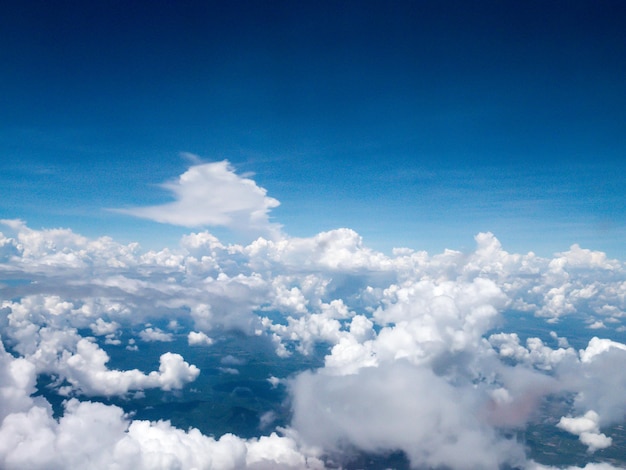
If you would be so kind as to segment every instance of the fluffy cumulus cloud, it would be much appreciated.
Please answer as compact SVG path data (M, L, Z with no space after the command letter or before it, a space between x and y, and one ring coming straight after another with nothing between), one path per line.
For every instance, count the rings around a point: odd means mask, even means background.
M228 433L217 439L202 435L196 428L185 431L173 427L166 421L155 422L130 420L120 408L92 402L82 402L72 399L65 404L64 416L57 420L52 417L50 411L44 407L34 406L25 412L16 412L5 417L0 428L0 462L5 469L64 469L71 468L162 469L177 468L230 469L235 470L243 468L260 469L282 468L287 469L324 468L319 459L301 453L296 442L291 438L273 434L256 439L245 440Z
M160 205L116 210L123 213L164 223L188 227L211 226L221 226L247 232L276 235L279 231L279 226L269 221L269 211L280 204L277 200L268 196L266 190L260 187L251 179L238 175L228 161L197 164L192 166L175 180L162 184L162 187L172 193L174 201Z
M406 361L394 361L386 367L365 367L357 373L337 377L323 373L302 373L291 384L294 397L294 415L293 426L298 429L303 438L335 453L340 453L354 447L373 453L391 449L403 450L414 465L426 468L448 467L462 469L495 468L506 462L515 464L523 461L522 447L516 443L498 436L496 430L475 412L482 407L480 394L471 386L455 386L426 367L415 366Z
M209 345L213 344L213 340L209 336L202 332L196 332L192 331L188 333L188 345Z
M167 205L128 212L170 223L254 228L265 235L246 245L224 243L206 230L185 235L178 246L147 252L136 244L120 244L109 238L88 239L68 229L33 230L23 221L4 221L0 238L0 468L102 468L257 468L337 468L362 455L386 455L400 451L414 468L484 469L489 468L549 469L537 454L530 458L524 436L541 426L546 440L568 436L577 447L578 464L560 468L611 469L626 462L610 460L607 453L622 441L618 431L626 418L626 345L623 338L626 313L626 271L623 263L577 245L550 258L507 252L492 233L478 233L474 251L431 254L402 247L387 255L368 248L358 234L348 229L331 230L308 238L291 238L279 233L267 218L275 202L251 180L238 176L226 162L196 165L168 186L177 200ZM223 338L229 331L270 348L276 368L262 378L274 391L283 390L290 408L281 422L275 409L261 409L257 437L245 438L230 434L208 436L193 428L179 429L170 422L139 419L109 401L115 399L132 409L131 402L149 389L168 398L193 391L206 366L185 356L194 353L218 358L209 374L221 374L245 383L252 351L235 351ZM122 352L134 366L125 368ZM52 394L60 398L56 404L45 398ZM248 393L247 384L232 393ZM602 330L585 328L602 322Z
M562 417L557 425L558 427L578 436L583 444L587 445L590 452L608 447L612 444L612 439L599 432L599 417L597 413L590 409L584 416L578 417Z

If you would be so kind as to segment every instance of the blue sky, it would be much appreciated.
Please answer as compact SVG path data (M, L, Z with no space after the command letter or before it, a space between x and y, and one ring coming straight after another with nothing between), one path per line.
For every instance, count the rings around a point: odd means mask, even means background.
M180 154L187 151L205 162L229 160L238 174L247 175L282 204L270 213L289 235L306 236L342 226L357 230L368 245L386 251L396 245L437 252L445 247L469 250L478 231L492 231L510 251L550 254L576 243L623 258L626 229L625 184L626 154L626 6L619 1L437 2L139 2L100 2L16 2L0 7L0 218L23 218L33 227L68 227L90 236L106 234L148 246L173 243L190 228L161 224L106 210L152 205L168 201L170 195L158 185L178 177L194 162Z

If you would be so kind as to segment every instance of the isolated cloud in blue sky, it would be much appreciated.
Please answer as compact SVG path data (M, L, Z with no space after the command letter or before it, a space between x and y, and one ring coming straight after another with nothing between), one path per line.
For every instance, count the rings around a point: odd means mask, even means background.
M238 175L228 161L224 160L220 162L200 163L192 166L175 180L162 184L162 187L171 193L175 200L161 205L114 210L118 212L159 222L187 227L218 226L256 235L275 236L280 232L280 226L270 221L269 212L280 204L278 200L267 196L267 191L256 184L254 180Z

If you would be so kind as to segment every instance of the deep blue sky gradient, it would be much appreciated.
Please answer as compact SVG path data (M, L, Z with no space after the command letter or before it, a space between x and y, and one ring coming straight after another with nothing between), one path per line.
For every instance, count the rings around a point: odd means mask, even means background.
M436 252L444 248L469 249L477 231L493 231L508 250L548 254L576 243L620 257L626 255L626 3L619 1L567 1L266 2L262 1L199 2L45 1L3 2L0 11L0 218L23 218L34 227L68 226L88 235L108 234L149 246L173 240L189 229L169 227L109 212L104 209L151 204L168 199L157 184L181 174L190 163L179 154L188 151L208 161L229 159L241 173L253 172L255 181L283 204L272 213L290 235L309 236L323 230L347 226L363 235L367 244L385 250L399 245Z

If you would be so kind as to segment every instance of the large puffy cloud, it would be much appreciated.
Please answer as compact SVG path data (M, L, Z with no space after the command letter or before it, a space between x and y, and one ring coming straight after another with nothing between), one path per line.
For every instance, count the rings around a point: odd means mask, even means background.
M287 469L296 470L309 468L318 469L323 468L321 461L314 456L303 453L292 438L275 434L257 439L244 440L229 433L218 439L202 435L197 429L182 430L172 427L169 422L130 421L118 407L72 399L66 403L63 416L57 420L52 417L49 408L34 406L27 411L12 413L5 418L0 427L0 466L6 470L37 469L48 470L73 468L116 469L122 470L191 469L196 468L221 470L256 469Z
M335 453L348 453L352 448L373 453L402 450L416 467L473 469L498 467L505 464L517 465L524 461L523 450L519 444L505 437L505 430L523 426L544 396L559 389L553 380L530 369L506 367L494 359L490 345L482 340L484 334L494 325L507 301L501 289L491 280L477 277L470 281L436 281L428 279L405 281L400 285L393 284L381 293L379 306L370 318L355 314L347 329L334 332L338 340L332 341L332 336L323 336L335 344L325 359L325 366L316 373L304 372L290 382L294 411L292 425L308 444L320 446Z
M498 437L496 431L478 418L476 411L481 408L480 398L470 386L454 387L426 367L417 367L403 361L395 361L386 367L370 367L362 369L358 373L338 377L321 373L302 373L291 384L294 400L294 414L293 425L306 441L336 452L349 450L351 446L374 453L398 449L404 450L414 466L432 468L447 467L459 469L497 468L506 461L513 464L523 461L523 448L513 441Z
M268 196L265 189L260 187L251 179L237 175L228 161L225 161L193 165L176 180L161 185L173 194L175 201L163 205L125 209L116 209L116 211L165 223L188 227L207 226L222 226L241 231L278 235L279 226L269 221L269 211L280 204L277 200Z
M17 268L33 272L42 272L64 274L67 270L88 269L95 266L109 268L125 268L136 263L139 245L135 243L124 245L115 242L109 237L101 237L92 241L65 228L34 230L28 227L23 220L0 220L0 224L4 225L9 231L9 237L0 231L0 242L4 255L2 267L4 271L12 272Z

